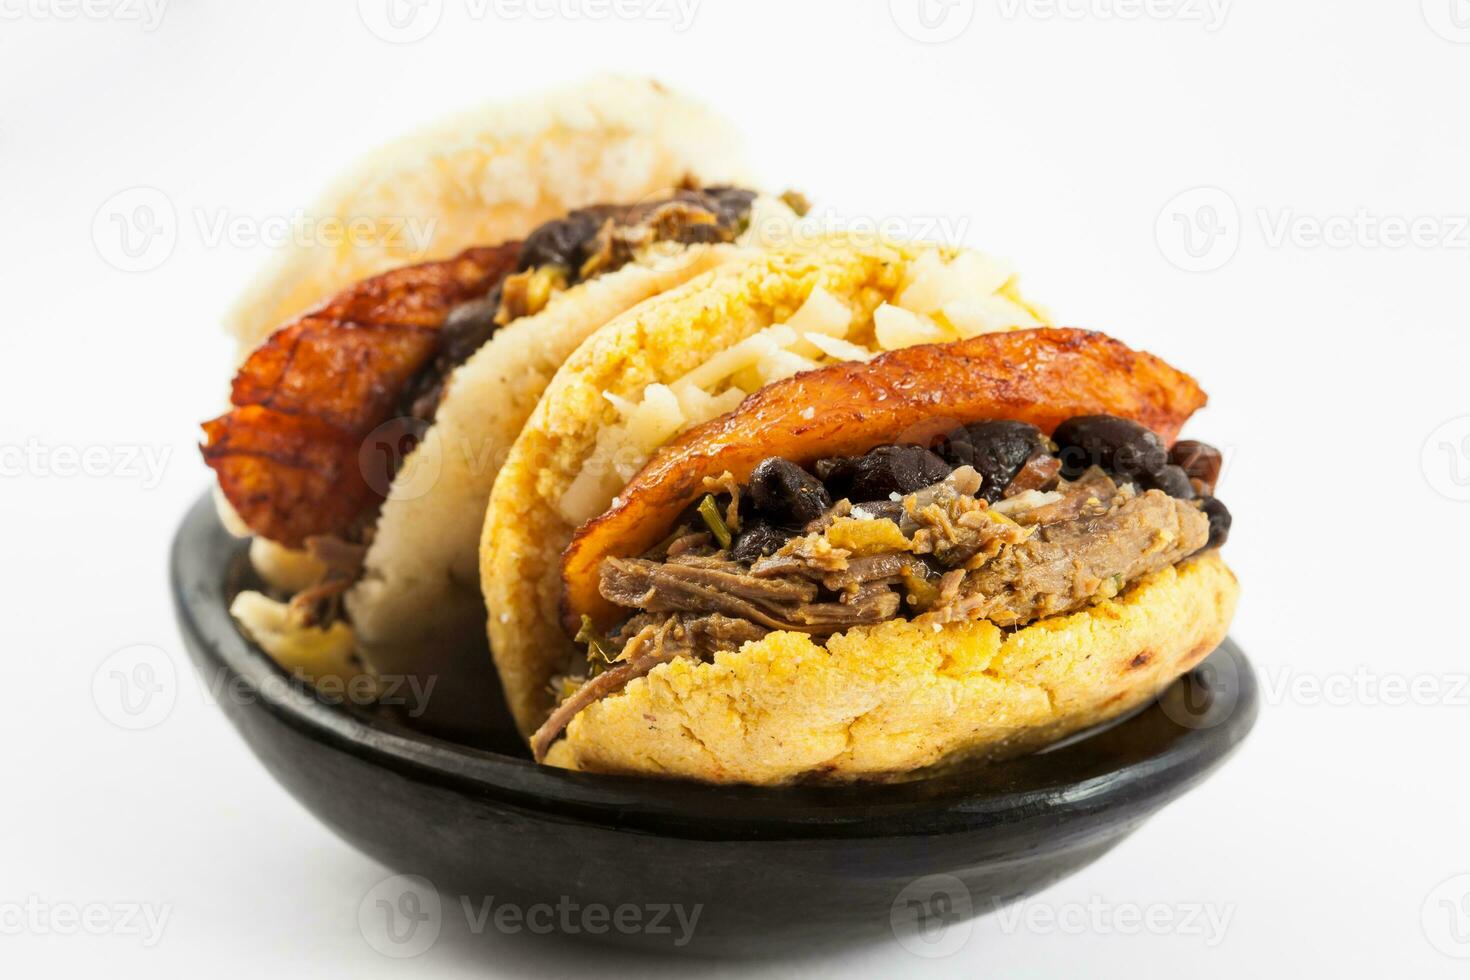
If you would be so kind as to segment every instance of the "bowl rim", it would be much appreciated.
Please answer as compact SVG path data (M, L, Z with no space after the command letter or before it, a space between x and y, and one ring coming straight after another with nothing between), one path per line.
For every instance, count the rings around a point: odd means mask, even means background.
M1111 733L1126 733L1142 716L1160 712L1156 702L1085 737L1068 739L1042 752L976 770L962 778L936 777L908 782L770 787L707 784L645 777L582 773L538 765L530 760L445 740L330 703L309 685L292 677L240 632L229 612L232 571L242 565L249 541L232 536L221 523L211 492L205 492L187 511L172 542L169 564L170 588L181 633L199 671L249 695L219 701L226 712L259 710L311 739L404 776L519 808L554 810L558 817L608 822L622 829L681 834L706 839L753 838L910 836L971 831L979 824L1009 823L1045 813L1056 819L1061 811L1094 812L1141 796L1156 795L1160 806L1183 793L1224 761L1252 729L1259 711L1257 682L1244 652L1229 638L1206 660L1223 665L1236 686L1229 698L1212 697L1189 727L1175 722L1173 737L1121 765L1099 764L1086 749ZM1058 771L1073 763L1076 778L1067 778Z

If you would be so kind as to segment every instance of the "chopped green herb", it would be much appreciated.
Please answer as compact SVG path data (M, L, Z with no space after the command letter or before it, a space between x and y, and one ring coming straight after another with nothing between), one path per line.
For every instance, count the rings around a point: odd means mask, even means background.
M596 630L589 616L584 614L581 618L581 626L575 638L576 642L586 643L588 647L588 662L596 668L614 663L615 655L608 647L606 641Z
M699 505L698 510L705 523L719 544L721 548L728 549L732 542L732 535L722 516L714 495L708 493Z

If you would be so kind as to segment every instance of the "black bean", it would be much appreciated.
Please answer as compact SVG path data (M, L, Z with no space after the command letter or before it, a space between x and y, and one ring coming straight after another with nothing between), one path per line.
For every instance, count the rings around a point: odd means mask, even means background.
M527 238L523 246L519 267L524 270L545 265L560 265L575 271L585 261L590 242L594 239L606 221L614 217L615 207L601 206L572 211L566 217L547 222L536 228Z
M1062 423L1053 435L1063 467L1063 477L1075 480L1090 467L1097 466L1126 480L1159 473L1168 463L1168 451L1157 435L1138 423L1111 416L1098 415L1077 417Z
M1140 489L1159 489L1172 497L1184 500L1193 500L1196 496L1191 480L1183 468L1175 465L1168 465L1155 474L1147 474L1139 477Z
M778 457L770 457L760 462L752 472L748 487L752 502L759 514L772 523L795 527L799 527L821 516L832 504L832 499L821 482L794 463Z
M1207 489L1211 494L1217 484L1223 463L1223 457L1219 450L1205 443L1192 440L1181 440L1170 450L1170 462L1181 467L1191 479L1200 481Z
M754 191L727 185L704 187L700 193L700 199L714 210L722 224L737 226L749 215L757 195Z
M685 189L668 196L629 205L600 204L574 210L561 218L546 222L534 229L524 242L519 267L521 271L545 265L558 265L567 268L574 277L597 246L600 232L608 222L625 227L650 222L655 214L672 202L682 203L685 212L703 210L713 217L714 221L684 220L658 230L660 240L671 238L685 243L730 241L747 220L756 193L740 188L721 186L703 189Z
M1201 509L1209 519L1210 534L1206 549L1217 548L1225 544L1228 539L1232 523L1231 513L1219 499L1208 495L1200 500Z
M780 530L768 523L758 520L748 521L736 537L730 552L731 559L738 562L752 563L761 557L774 553L788 540L789 534Z
M846 466L852 461L853 457L828 457L817 460L811 467L812 472L825 483L831 476L841 468Z
M922 447L910 445L879 446L860 457L843 457L820 461L817 471L823 478L834 499L845 498L855 503L888 499L892 493L908 494L943 480L953 471L943 459Z
M941 440L935 451L947 462L956 467L967 465L974 467L983 478L981 496L993 503L1001 499L1005 490L1030 457L1047 445L1042 431L1030 424L1012 420L992 420L969 424Z

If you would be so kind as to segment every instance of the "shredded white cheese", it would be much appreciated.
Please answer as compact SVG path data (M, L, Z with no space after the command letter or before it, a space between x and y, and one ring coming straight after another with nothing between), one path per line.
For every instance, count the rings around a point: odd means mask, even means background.
M1010 498L1002 500L991 506L991 510L1004 516L1008 516L1057 502L1062 499L1062 494L1055 492L1043 492L1035 490L1028 490Z

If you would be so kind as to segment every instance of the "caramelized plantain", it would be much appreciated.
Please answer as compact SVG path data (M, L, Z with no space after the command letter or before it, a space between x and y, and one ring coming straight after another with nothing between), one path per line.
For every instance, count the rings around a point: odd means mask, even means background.
M820 457L861 453L875 445L894 442L925 444L964 423L999 418L1028 422L1050 434L1064 420L1080 415L1105 414L1136 420L1172 444L1185 421L1207 401L1194 379L1149 354L1136 351L1102 334L1083 330L1046 328L984 335L948 344L917 346L890 352L865 363L840 363L771 384L750 396L733 412L692 429L661 448L625 488L608 511L581 526L562 556L564 624L574 630L585 613L601 626L616 612L598 593L598 570L604 558L640 555L666 534L667 515L680 513L703 493L704 479L728 471L743 484L759 461L776 455L804 465Z
M399 414L410 382L432 362L440 346L440 330L453 307L486 296L515 268L521 250L519 242L496 247L470 249L453 258L395 270L361 281L274 334L243 363L232 384L232 411L205 424L204 459L217 473L222 491L247 525L259 535L297 549L312 535L349 536L367 511L381 501L382 480L368 481L358 460L363 437Z

